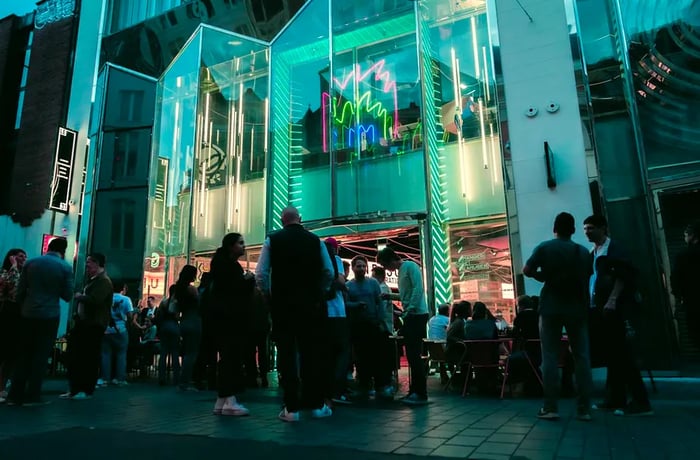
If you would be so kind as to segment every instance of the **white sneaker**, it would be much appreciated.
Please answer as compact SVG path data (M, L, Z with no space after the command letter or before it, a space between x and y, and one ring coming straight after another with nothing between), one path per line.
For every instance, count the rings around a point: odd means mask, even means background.
M250 411L243 405L238 403L235 397L231 396L232 397L226 398L225 402L222 408L221 415L240 416L245 416L249 415Z
M96 387L104 387L108 386L108 382L100 378L101 379L98 379L96 383Z
M127 381L125 380L117 380L115 384L113 380L114 385L115 385L118 387L124 387L129 385Z
M119 383L119 380L118 380L115 378L111 380L111 384L116 385L120 384Z
M301 419L300 418L299 412L290 412L285 408L279 413L278 418L281 420L287 422L297 422Z
M313 409L311 412L311 416L314 418L324 418L332 416L332 411L325 403L321 408L317 409Z
M70 391L65 393L64 393L60 395L59 396L60 399L71 399L73 395Z
M216 400L214 408L212 412L216 415L220 415L222 414L222 410L226 401L226 398L222 398L220 397Z
M90 395L88 395L84 392L78 392L69 399L76 400L87 400L92 398L92 396Z

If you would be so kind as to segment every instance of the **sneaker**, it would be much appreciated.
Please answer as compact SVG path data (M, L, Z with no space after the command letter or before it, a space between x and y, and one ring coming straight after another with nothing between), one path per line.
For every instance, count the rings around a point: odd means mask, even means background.
M75 394L69 399L80 401L81 400L85 400L92 399L92 395L89 395L84 392L79 392Z
M73 397L73 393L69 392L64 393L60 395L59 396L60 399L70 399Z
M7 399L4 397L0 396L0 404L1 404L5 403Z
M108 382L100 378L101 379L98 379L96 383L96 387L104 387L108 386Z
M560 417L557 411L549 411L543 408L541 408L537 414L538 419L551 420L558 420Z
M230 416L245 416L249 415L250 411L243 405L238 403L235 397L231 396L231 397L225 399L225 401L221 411L221 415Z
M428 404L428 400L427 396L419 396L419 395L415 393L411 393L411 394L404 398L402 400L403 403L409 405L424 405Z
M222 410L226 401L226 398L222 398L220 397L216 400L214 408L212 412L216 415L220 415L222 414Z
M311 412L311 416L314 418L324 418L332 416L332 411L325 403L321 408L317 409L313 409Z
M352 405L353 403L349 396L345 394L342 394L338 396L331 399L332 402L336 404L343 405Z
M2 391L0 391L0 398L2 398L7 399L8 393L8 391L4 390Z
M181 391L188 392L199 392L199 389L196 387L192 385L180 385L179 388Z
M578 419L576 420L587 422L592 421L592 417L590 413L579 413L576 418Z
M632 402L627 405L627 408L615 410L614 415L619 416L636 417L645 416L649 416L654 415L654 411L649 404L641 404Z
M281 420L287 422L297 422L301 419L300 418L299 412L290 412L285 408L279 413L278 418Z
M592 404L591 408L594 410L609 411L614 411L621 408L619 407L621 406L615 406L609 402L604 400L598 403Z
M120 384L119 383L119 380L118 380L115 378L111 380L111 384L116 385Z
M114 380L112 383L118 387L124 387L129 385L127 381L125 380L118 380L117 379L116 384Z

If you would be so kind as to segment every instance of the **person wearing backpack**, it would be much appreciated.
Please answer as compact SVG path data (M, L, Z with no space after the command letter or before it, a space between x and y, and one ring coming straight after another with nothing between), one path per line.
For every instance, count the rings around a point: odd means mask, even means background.
M588 281L592 272L589 252L585 247L572 241L571 237L575 231L575 219L570 213L562 212L556 216L553 230L556 238L543 242L537 246L523 268L523 275L544 283L540 297L539 310L540 314L539 325L542 353L542 372L544 392L544 403L537 416L542 419L555 420L559 418L558 407L560 384L558 365L562 335L562 327L566 329L568 340L575 362L575 372L578 392L577 411L577 419L584 421L591 420L590 410L591 406L590 397L592 386L587 318L588 297Z

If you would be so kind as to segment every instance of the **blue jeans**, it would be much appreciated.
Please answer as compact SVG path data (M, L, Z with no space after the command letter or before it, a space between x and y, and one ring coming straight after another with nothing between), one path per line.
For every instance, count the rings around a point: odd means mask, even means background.
M109 382L112 378L112 358L116 357L115 370L115 378L120 381L126 380L126 363L128 343L128 332L124 331L119 333L105 334L102 340L101 355L101 377L105 382Z
M539 321L540 336L542 347L542 372L544 391L544 410L557 413L560 388L559 361L561 353L562 341L562 327L566 330L568 341L575 363L575 373L578 396L577 408L580 414L588 413L591 407L590 398L592 387L592 381L589 350L589 338L586 318L574 317L563 315L555 315L551 316L540 316Z
M183 318L180 324L180 332L182 340L182 350L184 354L180 377L179 381L181 385L186 386L191 384L194 367L197 360L202 339L202 321L200 315L192 314Z

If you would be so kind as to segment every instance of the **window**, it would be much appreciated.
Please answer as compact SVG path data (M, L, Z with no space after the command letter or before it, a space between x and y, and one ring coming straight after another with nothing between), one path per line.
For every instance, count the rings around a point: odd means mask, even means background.
M114 139L114 152L112 170L112 180L133 177L136 175L138 163L138 151L141 131L124 131L116 135Z
M134 249L134 244L135 206L135 201L130 199L114 199L112 203L110 234L110 245L111 249L120 250L130 250Z
M124 90L120 92L120 121L139 121L143 112L143 106L144 92L142 91Z

